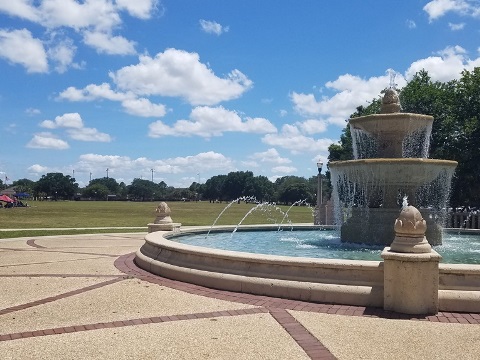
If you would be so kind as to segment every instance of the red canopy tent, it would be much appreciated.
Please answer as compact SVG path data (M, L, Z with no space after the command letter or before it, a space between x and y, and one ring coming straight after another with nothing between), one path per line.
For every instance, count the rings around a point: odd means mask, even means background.
M0 201L9 202L13 202L13 200L9 197L6 195L0 195Z

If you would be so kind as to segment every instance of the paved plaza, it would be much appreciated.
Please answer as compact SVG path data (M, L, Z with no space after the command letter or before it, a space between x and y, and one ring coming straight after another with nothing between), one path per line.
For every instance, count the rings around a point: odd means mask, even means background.
M135 251L141 247L145 233L109 234L35 237L0 240L0 359L283 359L478 359L480 352L480 314L439 313L435 316L413 318L372 308L311 303L220 291L174 281L150 274L136 267L133 261Z

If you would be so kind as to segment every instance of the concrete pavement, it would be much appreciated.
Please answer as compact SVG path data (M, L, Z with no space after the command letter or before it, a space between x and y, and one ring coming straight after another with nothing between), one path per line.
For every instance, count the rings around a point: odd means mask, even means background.
M0 240L0 353L2 359L272 359L403 359L407 358L436 359L477 359L480 352L480 315L443 313L414 319L376 309L326 304L315 304L207 289L155 276L137 268L133 262L133 254L143 243L144 233L117 233L109 234L35 237Z

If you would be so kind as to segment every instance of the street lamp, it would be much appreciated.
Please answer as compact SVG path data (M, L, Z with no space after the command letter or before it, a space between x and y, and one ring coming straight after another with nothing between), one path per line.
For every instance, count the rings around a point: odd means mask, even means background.
M323 190L322 181L322 177L321 173L323 165L323 162L319 161L317 163L318 172L317 179L317 216L316 223L320 225L320 209L321 205L323 202L323 198L322 194Z
M319 205L323 203L323 196L322 191L323 193L322 184L322 177L321 173L323 165L323 162L319 161L317 162L318 174L318 185L319 195L317 196L319 201L318 203Z

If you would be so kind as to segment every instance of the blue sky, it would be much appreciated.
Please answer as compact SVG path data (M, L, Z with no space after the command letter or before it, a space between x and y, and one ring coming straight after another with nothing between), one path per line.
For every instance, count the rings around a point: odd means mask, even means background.
M459 77L462 70L480 66L480 2L467 0L401 1L358 1L204 0L0 0L0 127L1 131L0 178L9 182L23 178L36 180L48 171L73 175L81 186L86 186L91 178L110 177L128 184L135 178L164 181L170 186L187 187L194 181L204 182L214 175L249 170L274 180L285 175L309 177L317 173L316 162L320 159L326 163L329 144L337 142L349 116L358 105L366 105L389 85L389 68L397 73L395 80L400 89L418 70L427 69L434 80L447 81Z

